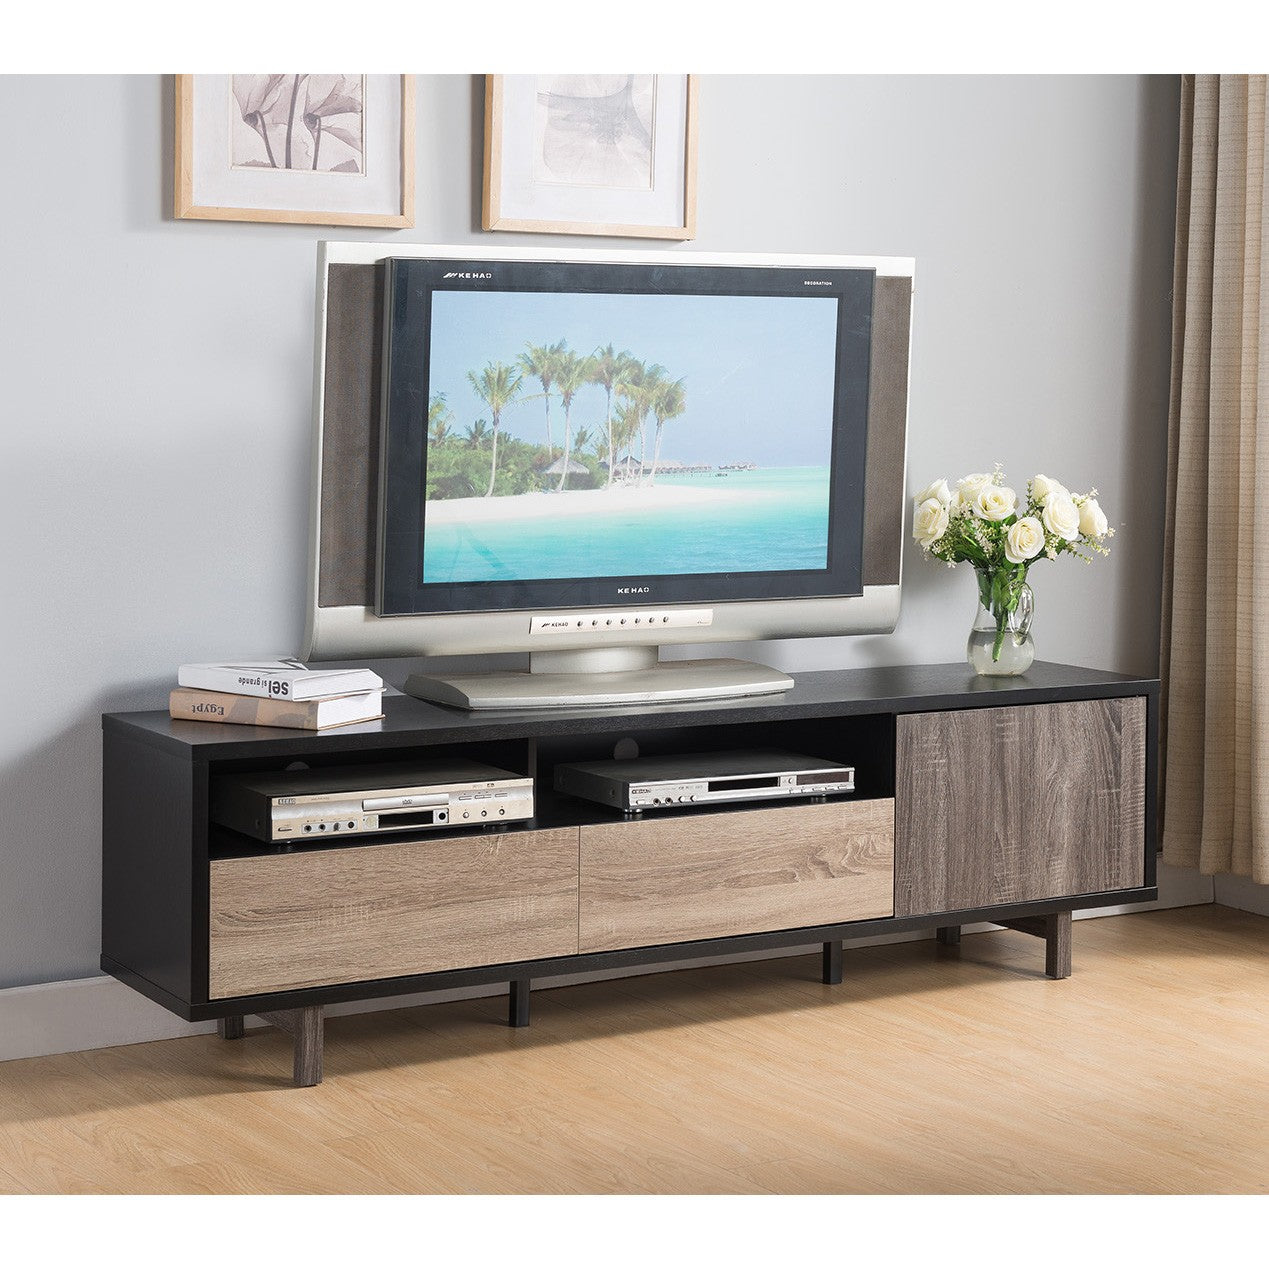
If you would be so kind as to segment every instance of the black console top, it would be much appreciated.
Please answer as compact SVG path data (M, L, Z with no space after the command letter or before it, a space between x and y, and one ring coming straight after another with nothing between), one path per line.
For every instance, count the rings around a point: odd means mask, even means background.
M371 750L420 744L435 745L577 734L637 725L641 730L861 714L922 712L992 705L1018 705L1157 693L1159 680L1038 661L1022 676L998 679L975 676L964 663L794 672L795 688L785 693L734 700L539 711L466 711L396 696L384 698L384 719L317 732L172 719L165 711L103 715L103 728L192 760L223 760Z

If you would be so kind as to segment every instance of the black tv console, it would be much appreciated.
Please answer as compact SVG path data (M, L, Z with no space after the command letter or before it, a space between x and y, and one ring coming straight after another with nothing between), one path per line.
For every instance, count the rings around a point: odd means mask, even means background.
M1019 679L984 679L959 664L802 673L787 694L731 702L473 715L399 696L386 699L384 720L317 733L173 720L161 712L104 715L102 969L189 1021L216 1019L225 1038L242 1036L244 1015L259 1015L294 1035L296 1084L320 1081L323 1008L336 1002L490 983L509 983L511 1025L528 1023L530 982L553 975L821 943L825 982L841 981L842 939L932 927L950 944L965 923L990 920L1043 937L1049 976L1070 974L1072 910L1155 899L1155 803L1158 681L1040 662ZM297 842L285 849L240 836L209 821L209 799L217 781L234 772L379 763L442 755L473 759L535 778L536 819L505 827ZM553 792L555 764L610 757L621 740L651 755L772 747L810 753L857 768L855 794L825 801L684 808L636 819Z

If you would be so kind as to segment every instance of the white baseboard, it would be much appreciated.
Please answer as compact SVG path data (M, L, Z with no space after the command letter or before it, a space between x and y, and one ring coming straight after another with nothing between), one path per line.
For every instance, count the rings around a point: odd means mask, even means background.
M1225 906L1236 908L1261 915L1269 916L1269 885L1259 885L1248 878L1225 874L1219 874L1214 879L1215 902Z
M0 990L0 1061L154 1041L211 1032L215 1023L187 1023L111 977L94 977ZM1159 864L1159 901L1076 913L1077 919L1214 902L1213 878ZM819 944L687 961L536 979L535 986L548 987L641 975L684 968L784 957L818 951ZM331 1016L506 994L503 984L349 1002L328 1007ZM932 929L846 941L847 948L932 938ZM964 934L986 931L997 927L984 923L964 927ZM1248 906L1228 899L1215 899L1233 906ZM1245 882L1252 891L1269 891ZM1264 906L1247 910L1265 912Z

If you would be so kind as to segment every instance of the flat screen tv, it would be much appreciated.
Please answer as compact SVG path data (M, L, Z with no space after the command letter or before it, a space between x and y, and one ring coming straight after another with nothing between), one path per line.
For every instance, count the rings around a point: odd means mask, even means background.
M912 262L874 259L409 248L325 244L319 277L318 467L314 501L314 601L310 606L310 655L527 653L526 671L411 677L409 691L470 708L682 699L785 690L792 680L777 671L729 660L657 659L659 645L893 629L898 595ZM338 480L327 481L331 396L349 392L339 374L365 358L378 408L365 436L369 531L362 542L323 531ZM373 269L371 321L360 353L347 312L357 267ZM353 605L323 603L323 572L369 580ZM348 421L339 418L337 446L348 453Z

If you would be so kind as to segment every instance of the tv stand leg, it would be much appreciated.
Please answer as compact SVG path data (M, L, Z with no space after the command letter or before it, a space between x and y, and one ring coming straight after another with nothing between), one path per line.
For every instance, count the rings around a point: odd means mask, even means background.
M1046 921L1046 974L1053 979L1062 979L1072 976L1072 913L1067 911L1047 916Z
M217 1032L220 1039L225 1040L233 1040L243 1038L245 1031L245 1019L243 1015L233 1015L217 1019Z
M296 1087L312 1087L322 1082L323 1074L324 1008L319 1005L261 1014L263 1020L289 1034L293 1042L293 1080Z
M514 1028L527 1027L530 1022L530 1001L531 979L517 979L510 982L509 1012L508 1025Z
M843 963L842 959L843 945L841 940L823 942L822 953L822 982L827 985L836 985L841 983L843 978Z
M936 931L936 940L939 945L948 946L960 945L961 939L961 926L948 926L938 927Z
M999 922L1005 927L1043 938L1046 945L1046 974L1051 978L1060 980L1070 977L1072 972L1072 912L1066 911L1034 917L1019 918Z

